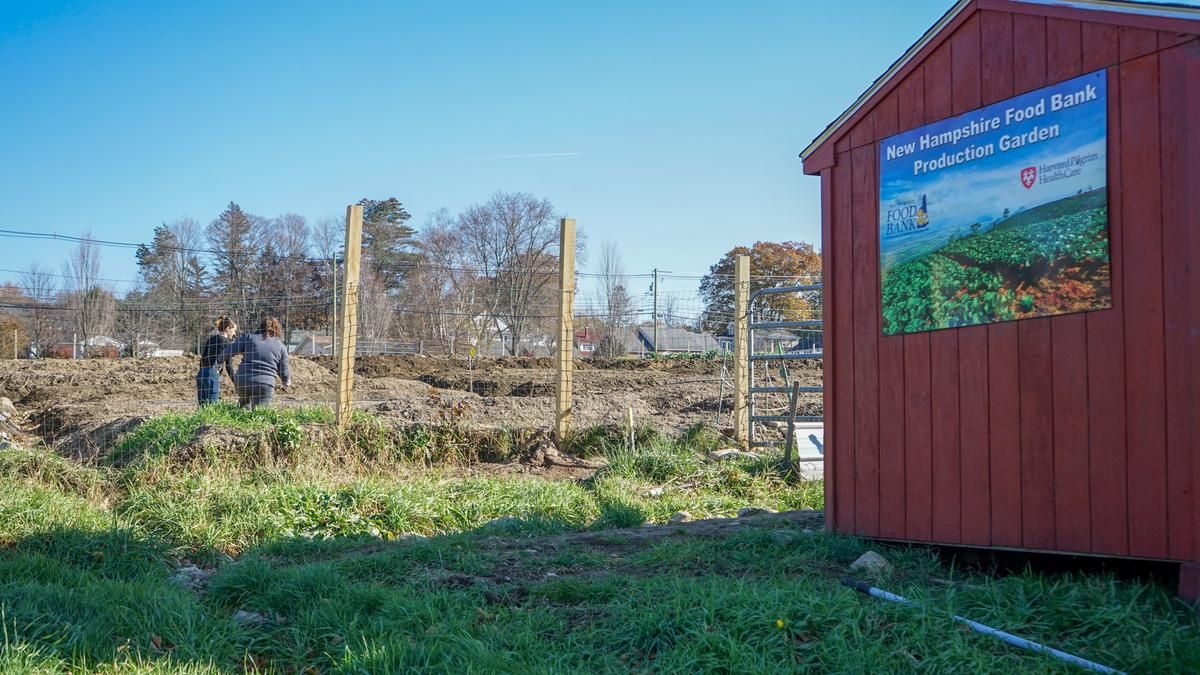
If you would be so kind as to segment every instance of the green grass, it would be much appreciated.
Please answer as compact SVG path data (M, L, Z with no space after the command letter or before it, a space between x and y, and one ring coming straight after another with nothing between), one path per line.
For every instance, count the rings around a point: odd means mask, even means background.
M596 432L588 447L611 461L586 482L466 474L452 466L313 461L306 434L291 455L276 453L270 466L250 468L237 448L185 456L193 416L154 420L122 442L127 461L84 467L37 449L0 452L0 635L0 672L230 672L255 668L269 672L797 672L1071 672L1058 662L961 630L947 616L958 613L1112 666L1140 672L1200 672L1200 624L1165 588L1103 576L1023 574L999 578L947 568L925 548L884 548L897 571L880 584L924 604L924 611L871 600L840 586L837 578L869 545L857 539L804 531L798 525L750 518L729 537L670 536L646 541L608 534L582 539L569 533L662 522L676 509L699 515L730 515L746 504L781 509L821 506L821 484L796 481L772 460L714 465L698 458L717 438L699 427L676 439L643 431L635 454L610 435ZM269 446L281 424L324 424L315 411L243 417L205 410L195 428L212 423L262 434ZM206 593L196 594L169 581L170 573L186 558L213 571ZM265 623L243 626L231 620L238 610L260 613ZM929 577L952 578L958 585L931 585ZM651 487L664 487L661 497L646 496Z

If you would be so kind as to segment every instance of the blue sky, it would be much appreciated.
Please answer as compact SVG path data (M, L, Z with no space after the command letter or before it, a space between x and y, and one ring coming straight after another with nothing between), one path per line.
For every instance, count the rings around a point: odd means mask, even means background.
M1016 211L1067 197L1081 190L1104 187L1106 180L1107 85L1104 70L1034 91L986 107L899 134L880 144L881 178L880 210L885 213L902 203L919 203L923 194L928 198L929 228L896 237L881 236L881 251L885 268L925 252L949 238L956 231L965 233L973 222L985 223L1000 217L1004 208ZM1091 158L1080 166L1078 175L1024 188L1021 182L1021 169L1065 161L1078 155ZM1001 120L999 129L964 138L958 143L920 149L919 138L927 134L932 136L966 126L971 122L996 117ZM949 167L914 175L914 161L929 161L973 147L982 147L992 144L994 154ZM999 147L1002 136L1017 136L1038 128L1049 129L1057 125L1062 135L1004 151ZM1098 99L1053 112L1050 98L1052 94L1074 95L1089 85L1093 87ZM1044 100L1044 114L1006 124L1006 109L1026 109L1035 105ZM915 153L889 160L886 155L889 146L901 146L917 142Z
M31 2L0 2L0 149L0 227L140 241L159 223L187 216L207 224L232 199L250 212L269 217L292 211L315 221L362 197L399 197L420 227L427 214L443 207L455 212L500 190L532 192L579 220L595 251L605 239L618 242L630 274L660 267L682 274L700 274L730 247L759 240L819 239L819 180L802 174L799 151L950 6L948 0L837 3L791 0L774 2L448 3L355 2ZM19 269L36 259L58 269L69 244L2 238L4 269ZM131 252L106 247L103 251L105 276L130 280L136 273ZM677 280L679 290L695 288L694 280ZM0 270L0 282L17 276Z

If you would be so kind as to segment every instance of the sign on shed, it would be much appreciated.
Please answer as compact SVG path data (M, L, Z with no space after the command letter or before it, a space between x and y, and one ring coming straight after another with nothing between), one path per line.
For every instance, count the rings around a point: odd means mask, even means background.
M879 145L880 257L883 335L892 335L1099 309L1111 307L1107 189L1107 77L1103 69L882 139Z

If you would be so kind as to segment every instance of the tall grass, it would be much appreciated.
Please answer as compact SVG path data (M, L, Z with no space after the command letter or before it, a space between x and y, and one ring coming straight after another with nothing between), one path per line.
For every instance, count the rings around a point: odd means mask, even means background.
M121 442L123 460L85 467L42 450L0 450L0 628L0 672L567 672L1067 672L1060 663L958 629L947 617L955 612L1123 669L1145 672L1200 672L1200 623L1161 587L1104 576L1024 574L1002 578L947 568L924 548L884 548L897 571L885 584L928 608L919 611L866 599L841 587L836 579L867 543L752 518L728 538L671 537L648 544L608 535L584 541L536 536L661 522L677 509L697 516L730 515L744 505L783 509L821 506L822 484L797 480L773 458L717 464L703 459L720 438L701 427L676 437L638 429L634 451L620 430L589 429L574 440L579 451L607 458L607 466L587 480L556 481L469 471L411 450L412 438L361 417L362 438L382 433L392 449L372 451L363 443L351 458L321 459L330 426L324 411L238 411L216 408L152 420ZM168 580L185 559L199 563L214 575L201 595ZM205 426L232 433L234 442L196 451L194 440ZM242 625L231 618L239 611L256 613L259 622ZM966 583L931 585L931 575ZM452 428L441 442L463 442Z
M44 451L0 451L0 476L80 496L137 533L170 542L176 554L195 556L234 554L273 539L370 536L388 540L408 534L434 535L474 529L506 517L505 528L533 533L635 525L665 521L674 511L687 510L696 517L731 515L745 505L777 509L821 507L820 486L795 480L770 461L713 465L702 458L720 439L710 430L698 426L673 439L647 427L636 431L636 451L625 446L625 433L595 428L573 438L573 450L607 459L607 465L587 481L557 481L481 472L464 472L463 466L480 462L479 451L458 451L472 439L460 426L392 428L373 416L359 414L347 435L333 431L328 409L263 409L252 411L218 404L187 413L172 413L148 420L120 440L110 458L87 468ZM507 460L536 443L526 432L493 432L494 454Z

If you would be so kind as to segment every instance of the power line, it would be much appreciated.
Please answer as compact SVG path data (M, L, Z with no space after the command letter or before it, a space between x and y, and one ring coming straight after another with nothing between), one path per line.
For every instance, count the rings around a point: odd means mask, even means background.
M24 275L45 276L67 279L75 279L76 277L72 276L41 271L23 270L0 268L0 272L4 272ZM117 283L141 283L137 280L105 278L98 278L91 279L95 281L103 281Z
M0 237L85 243L131 250L136 250L144 247L167 251L209 255L218 258L227 257L226 253L212 249L192 247L157 245L152 246L142 243L104 239L55 233L5 229L0 229ZM494 269L462 267L433 264L423 261L412 263L395 263L379 267L380 271L388 272L429 270L472 274L489 278L504 275L532 274L549 276L557 274L557 270L544 268L516 268L500 266ZM820 275L752 275L751 280L789 280L811 282L820 282ZM658 273L660 279L699 281L709 277L732 278L730 274L713 274L699 275ZM341 260L337 257L291 256L283 255L283 260L301 261L311 263L329 263ZM655 275L651 273L615 275L621 279L652 279ZM577 276L582 278L601 279L610 276L600 273L577 272ZM139 283L135 280L100 279L120 283ZM0 271L15 273L25 273L18 270L5 269ZM65 275L50 275L60 277Z
M129 250L136 250L143 247L175 252L204 254L218 258L224 257L228 254L212 249L178 246L153 246L142 243L61 234L52 232L41 232L7 229L0 229L0 237L85 243ZM530 268L517 268L500 266L495 269L461 267L431 264L426 262L396 263L379 267L380 271L427 270L468 273L486 277L498 275L523 274L556 275L558 270L540 267ZM296 257L296 259L312 263L329 263L340 258L317 257L305 255ZM588 278L603 278L607 275L597 273L577 272L577 276ZM652 278L653 274L640 274L622 275L622 278Z

